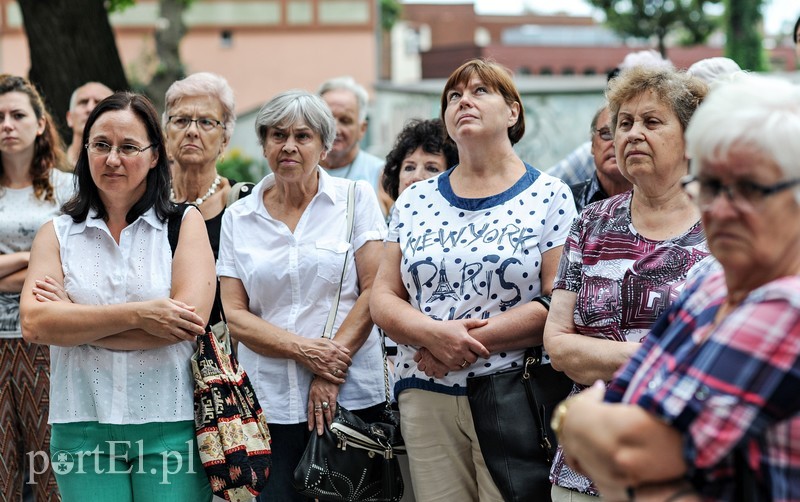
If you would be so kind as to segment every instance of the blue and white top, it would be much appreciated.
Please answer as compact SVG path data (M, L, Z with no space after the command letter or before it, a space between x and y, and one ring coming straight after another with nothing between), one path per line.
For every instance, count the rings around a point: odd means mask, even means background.
M576 213L570 189L560 180L526 165L527 172L511 187L500 194L478 199L465 199L454 194L450 184L451 169L435 177L413 184L401 194L395 205L387 241L399 243L402 254L401 272L411 305L438 321L477 317L486 318L531 301L541 293L541 258L543 253L564 244ZM463 370L449 372L443 379L430 378L418 370L413 359L418 347L399 345L396 360L396 395L406 388L418 388L454 395L466 395L466 377L489 374L516 366L522 361L524 349L495 353Z

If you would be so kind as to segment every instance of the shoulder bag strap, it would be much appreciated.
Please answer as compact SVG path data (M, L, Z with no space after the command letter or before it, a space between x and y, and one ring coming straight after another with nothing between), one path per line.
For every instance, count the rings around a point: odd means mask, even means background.
M182 220L188 205L188 204L183 203L175 205L180 209L168 217L167 224L167 234L172 255L173 257L177 248Z
M341 292L343 279L344 279L349 261L349 248L345 255L339 287L332 303L328 318L322 336L326 338L332 338L333 327L337 313ZM348 189L347 200L347 229L346 234L348 243L351 243L352 239L354 215L355 203L355 182L350 182Z
M525 352L523 365L524 369L522 378L528 401L529 406L536 422L538 441L541 450L544 455L548 466L552 461L552 453L555 448L553 444L548 437L547 430L547 421L543 402L537 394L537 384L534 380L533 376L530 372L531 368L542 365L543 351L541 346L535 346L530 348Z
M250 195L255 184L251 182L237 182L232 186L230 191L229 191L226 203L226 207L231 205L238 200L246 196Z

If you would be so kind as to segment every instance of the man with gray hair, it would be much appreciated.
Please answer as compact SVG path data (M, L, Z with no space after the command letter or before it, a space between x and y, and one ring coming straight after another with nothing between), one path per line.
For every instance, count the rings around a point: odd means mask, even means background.
M73 135L71 143L67 149L67 157L70 166L72 170L78 158L82 147L82 137L85 123L90 113L98 103L114 92L104 84L97 82L88 82L74 90L71 96L69 109L66 114L66 119L68 126L73 130Z
M383 160L360 149L359 143L367 129L367 111L368 95L366 90L351 77L345 76L331 79L323 83L319 89L318 94L326 102L332 113L336 123L336 135L333 146L321 164L330 175L354 180L367 180L379 194L380 178L384 163Z

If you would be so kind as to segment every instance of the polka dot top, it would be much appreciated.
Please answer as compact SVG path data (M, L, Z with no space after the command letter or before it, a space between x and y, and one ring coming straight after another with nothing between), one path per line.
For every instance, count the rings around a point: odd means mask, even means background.
M397 200L390 224L388 241L399 243L402 254L401 272L411 305L436 320L471 318L488 318L530 301L541 293L541 254L564 244L576 213L569 188L560 180L541 172L526 164L526 173L510 188L500 194L478 199L463 199L453 192L450 183L451 169L433 178L411 185ZM451 372L441 379L430 378L418 370L414 361L415 347L400 344L396 360L396 394L407 388L418 388L456 395L466 395L466 377L492 373L517 366L521 362L524 349L495 353L463 370Z

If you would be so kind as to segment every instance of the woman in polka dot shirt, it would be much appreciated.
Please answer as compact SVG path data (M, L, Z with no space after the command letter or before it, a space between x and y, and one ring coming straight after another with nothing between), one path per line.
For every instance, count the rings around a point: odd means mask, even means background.
M395 391L400 409L416 499L421 500L503 500L483 460L466 394L466 378L489 374L519 366L526 346L540 345L547 309L534 298L549 294L563 246L576 211L567 185L523 162L511 147L524 135L524 109L508 70L492 61L472 60L459 67L446 82L441 101L441 113L448 135L458 148L460 163L440 175L412 185L397 198L381 266L373 288L370 307L373 318L398 344Z

